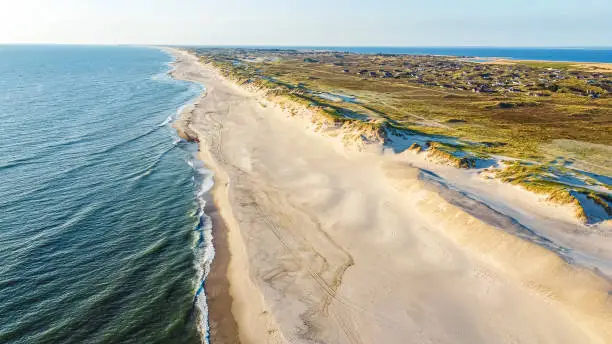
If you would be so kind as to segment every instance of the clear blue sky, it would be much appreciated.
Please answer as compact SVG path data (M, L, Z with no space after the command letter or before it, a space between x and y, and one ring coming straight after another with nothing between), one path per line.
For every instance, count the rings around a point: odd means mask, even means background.
M480 45L501 46L612 46L612 0L371 0L311 0L307 1L273 0L9 0L0 0L0 43L87 43L108 44L119 43L152 44L253 45L280 45L451 46Z

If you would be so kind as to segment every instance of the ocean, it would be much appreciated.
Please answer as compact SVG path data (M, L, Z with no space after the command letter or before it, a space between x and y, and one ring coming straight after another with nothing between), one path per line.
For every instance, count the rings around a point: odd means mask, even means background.
M242 46L244 48L281 49L314 50L320 50L357 53L370 54L397 54L420 55L437 55L490 58L498 58L522 60L537 60L560 61L589 62L612 63L612 47L592 48L521 48L499 47L340 47L328 46L324 47L310 46ZM238 48L241 46L227 46Z
M205 298L201 286L211 255L208 218L203 212L204 194L211 185L211 174L195 160L196 147L178 139L170 124L180 109L202 92L201 86L172 79L168 76L170 56L158 49L129 47L62 46L0 46L0 343L198 343L206 341L207 322Z

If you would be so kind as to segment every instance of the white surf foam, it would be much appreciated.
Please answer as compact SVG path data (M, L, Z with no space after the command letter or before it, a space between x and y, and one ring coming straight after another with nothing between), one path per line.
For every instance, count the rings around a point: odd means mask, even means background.
M212 226L211 218L205 212L205 208L207 203L206 197L213 186L213 173L204 167L203 163L194 159L190 164L196 171L196 179L195 181L198 186L196 197L198 204L198 218L199 222L195 229L197 236L197 243L195 249L195 267L197 271L197 289L195 293L195 303L199 311L199 328L205 342L209 344L209 318L205 287L205 282L210 271L211 265L215 255L213 243Z
M188 165L196 171L193 181L196 186L196 200L198 204L197 216L198 222L194 230L197 242L194 248L194 264L196 271L195 283L194 304L198 311L198 328L205 344L210 344L210 336L209 317L205 286L205 282L210 270L215 254L213 243L212 226L211 218L205 212L207 195L213 186L213 175L212 171L208 170L201 161L197 160L197 149L193 154L193 158L187 161ZM183 112L195 105L199 97L206 89L203 85L196 83L177 80L171 77L171 73L175 70L175 66L176 58L166 50L161 50L172 57L172 61L167 63L168 69L161 73L154 76L155 80L164 82L189 83L188 89L193 95L190 100L181 106L159 126L164 126L177 120ZM175 145L184 141L176 136L174 142Z

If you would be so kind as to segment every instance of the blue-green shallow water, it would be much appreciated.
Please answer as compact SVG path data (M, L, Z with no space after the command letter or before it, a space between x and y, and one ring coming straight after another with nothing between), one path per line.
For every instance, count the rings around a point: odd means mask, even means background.
M194 299L202 273L196 261L199 235L194 229L200 220L196 195L198 172L188 163L193 157L193 147L177 140L167 121L182 106L202 91L197 85L172 80L166 74L171 57L156 49L119 47L0 46L0 343L197 343L201 341L197 328L200 321Z

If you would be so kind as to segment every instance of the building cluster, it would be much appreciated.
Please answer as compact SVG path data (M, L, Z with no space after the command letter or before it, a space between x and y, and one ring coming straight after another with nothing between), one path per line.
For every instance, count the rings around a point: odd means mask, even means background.
M397 79L424 86L478 93L495 94L521 93L533 96L549 96L556 92L570 93L595 98L612 95L612 74L572 70L568 68L547 68L534 64L516 63L510 64L479 63L466 58L423 55L377 55L272 49L227 49L213 52L242 62L259 63L274 63L281 60L304 64L306 68L321 68L335 70L340 73L356 76L363 79Z
M603 73L595 73L548 68L540 68L519 64L510 64L504 65L469 62L449 58L432 56L412 56L401 58L401 64L386 61L373 64L371 60L355 62L355 74L365 78L387 78L406 79L412 82L427 86L481 93L527 93L533 96L544 96L562 89L568 92L597 97L603 94L612 92L612 77ZM343 73L349 73L353 71L344 64Z

